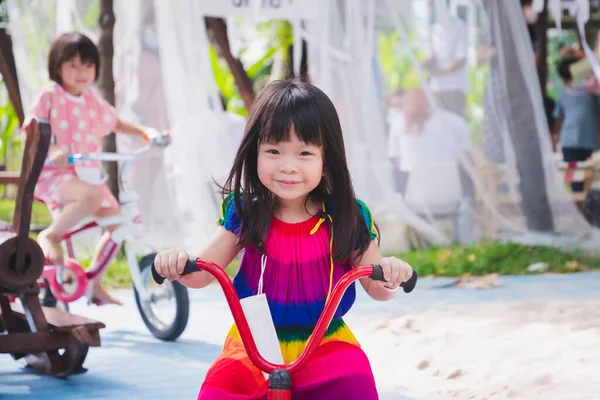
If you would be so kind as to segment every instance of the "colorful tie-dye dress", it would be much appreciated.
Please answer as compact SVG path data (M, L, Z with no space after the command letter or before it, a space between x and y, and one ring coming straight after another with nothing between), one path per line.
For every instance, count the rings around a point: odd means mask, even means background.
M331 226L328 220L319 224L321 216L317 215L307 221L296 223L287 223L274 218L265 243L266 263L263 278L263 290L267 297L285 363L293 362L301 353L322 311L329 291L331 270L330 247L330 236ZM293 374L293 399L298 400L321 399L370 400L378 398L372 373L368 359L342 318L355 301L356 292L354 283L346 292L323 341L315 355L304 368ZM245 351L235 324L227 336L223 350L207 373L198 398L202 400L229 400L266 399L267 383L265 375L252 364ZM233 282L239 297L244 298L257 294L262 254L252 247L247 247L244 253L240 269ZM223 217L218 223L231 232L239 233L240 222L236 214L233 198L230 194L223 202L222 209ZM371 240L377 237L370 212L362 202L358 201L359 208L370 231L369 235ZM351 263L347 262L333 266L333 286L351 267Z

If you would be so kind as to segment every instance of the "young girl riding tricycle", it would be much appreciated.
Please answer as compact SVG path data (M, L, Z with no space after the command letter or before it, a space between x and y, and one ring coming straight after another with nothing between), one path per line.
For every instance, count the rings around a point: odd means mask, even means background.
M210 272L198 271L182 275L190 257L186 252L173 249L159 253L155 259L155 273L169 280L177 280L189 288L204 288L219 275L219 266L227 266L240 251L244 250L241 266L233 282L237 296L242 299L265 293L284 362L291 363L301 355L313 332L326 303L333 297L332 290L345 273L357 266L376 264L381 265L382 281L370 278L373 268L359 270L361 287L375 300L388 301L396 296L401 284L410 280L414 272L408 264L394 257L382 257L378 247L378 231L368 207L355 197L347 164L341 127L334 105L322 91L310 84L293 81L282 81L269 84L253 104L243 138L224 189L221 217L215 234L199 255L198 267L214 266ZM372 371L368 359L342 318L355 302L355 286L345 278L348 287L341 299L323 339L308 363L293 373L293 399L326 399L365 400L378 398ZM242 326L234 325L227 336L223 350L207 373L198 398L204 400L262 399L267 397L268 380L255 363L256 357L247 353L240 337Z

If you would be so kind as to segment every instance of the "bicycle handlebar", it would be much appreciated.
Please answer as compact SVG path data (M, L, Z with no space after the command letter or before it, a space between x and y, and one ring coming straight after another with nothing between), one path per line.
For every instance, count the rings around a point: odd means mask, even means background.
M132 161L137 157L149 151L155 146L149 144L129 153L105 152L79 153L69 154L67 158L69 166L81 161L88 161L93 160L98 161L109 162ZM48 166L53 166L52 162L48 160L47 162Z
M215 263L198 259L187 261L183 275L203 270L214 276L219 283L225 295L243 344L250 359L255 366L266 373L270 373L281 368L291 373L303 367L320 344L346 290L352 283L361 278L366 277L376 280L384 281L383 276L383 271L380 265L363 266L354 268L344 274L335 285L311 336L310 336L302 353L296 360L289 364L281 365L272 363L266 360L260 355L234 287L227 273ZM412 292L417 281L417 273L413 272L412 277L401 285L406 293ZM151 269L152 275L157 284L164 283L164 278L158 274L153 263Z
M198 272L199 270L203 270L197 262L197 260L191 259L187 261L181 276L184 276L194 272ZM413 290L416 285L417 279L417 273L413 270L413 274L408 281L404 282L400 285L403 289L405 293L409 293ZM384 280L383 270L381 266L377 264L372 264L373 271L369 278L373 280L386 282L385 278ZM164 282L165 278L159 275L156 270L154 264L152 264L151 272L154 280L157 284L161 284Z

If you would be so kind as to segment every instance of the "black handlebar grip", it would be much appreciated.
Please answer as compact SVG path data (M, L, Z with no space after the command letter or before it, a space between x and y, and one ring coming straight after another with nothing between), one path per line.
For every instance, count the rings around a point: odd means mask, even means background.
M418 277L416 271L413 271L411 278L407 281L400 284L406 294L412 292L416 285ZM381 266L377 264L373 264L373 271L369 279L386 282L384 277L383 270Z
M199 272L199 268L198 268L196 259L189 259L186 263L186 264L182 273L181 276L187 275L194 272Z
M151 271L153 279L156 283L160 285L164 282L165 278L158 274L155 267L154 262L153 262L151 267Z
M183 271L181 275L182 276L195 272L198 272L199 270L195 259L191 259L187 261ZM165 278L158 274L155 267L153 262L151 269L152 276L155 282L160 285L164 282Z

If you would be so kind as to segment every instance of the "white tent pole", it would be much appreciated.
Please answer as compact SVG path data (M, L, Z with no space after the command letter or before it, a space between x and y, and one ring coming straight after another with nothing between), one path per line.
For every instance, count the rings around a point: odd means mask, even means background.
M291 23L293 31L293 44L294 42L293 51L293 70L296 77L300 77L301 71L302 44L301 27L301 21L298 19L292 19Z

